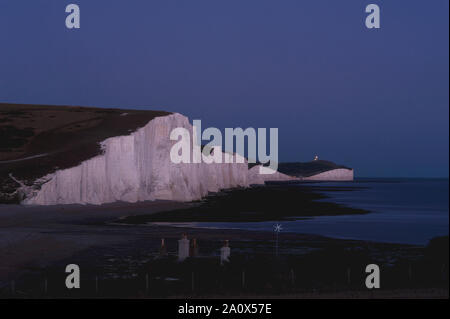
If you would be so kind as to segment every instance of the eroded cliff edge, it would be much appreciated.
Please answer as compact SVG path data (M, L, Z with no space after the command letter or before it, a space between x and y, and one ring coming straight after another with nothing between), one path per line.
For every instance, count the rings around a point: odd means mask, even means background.
M100 204L118 201L133 202L160 199L166 200L187 201L199 199L211 192L216 192L221 189L237 187L245 187L249 185L247 163L227 163L215 164L198 163L174 164L170 159L170 149L176 142L168 139L173 128L182 127L192 131L188 118L177 113L169 115L155 118L143 127L128 135L109 138L102 142L103 154L85 161L75 167L57 171L44 177L45 182L40 189L28 192L23 203L41 205L68 204L78 203L83 204Z
M28 187L35 187L38 179L56 171L74 167L89 159L102 154L101 142L109 138L129 134L144 126L154 118L172 114L165 111L131 110L70 106L15 104L0 103L0 203L17 203L23 200L23 194L18 190Z
M247 162L236 163L236 154L233 163L204 163L174 164L170 159L170 151L176 141L170 141L170 133L173 129L181 127L192 133L192 127L187 117L180 114L161 111L148 111L70 107L20 105L10 105L0 104L0 131L7 134L0 145L0 202L18 202L33 205L80 204L101 204L119 201L132 202L160 199L164 200L189 201L201 199L209 193L236 187L247 187L254 184L263 184L267 181L318 180L353 180L353 170L344 169L332 170L311 176L276 172L268 175L259 175L259 166L254 166L249 169ZM298 171L298 163L294 168Z

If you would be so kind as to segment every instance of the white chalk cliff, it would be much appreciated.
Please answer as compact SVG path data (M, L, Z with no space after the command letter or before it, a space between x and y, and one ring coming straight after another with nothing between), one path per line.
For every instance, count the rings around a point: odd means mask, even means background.
M341 168L336 168L338 169L334 169L327 171L311 176L307 177L303 177L302 180L313 181L353 181L354 179L354 171L353 169Z
M171 162L170 155L170 150L176 142L169 139L170 133L174 128L181 127L185 128L192 132L192 127L187 117L176 113L166 116L158 117L152 120L145 126L126 136L118 136L109 138L102 142L103 154L97 156L83 162L78 166L57 171L42 178L45 182L40 188L33 191L28 191L22 203L36 205L75 204L100 204L118 201L133 202L161 199L165 200L188 201L199 199L205 196L210 192L216 192L222 189L237 187L246 187L251 184L263 184L265 180L271 180L273 175L258 175L255 167L249 172L247 163L221 163L205 164L184 163L176 164ZM282 173L275 176L278 181L283 178ZM284 175L288 179L292 178Z
M263 184L267 181L283 181L298 180L300 179L296 177L292 177L274 170L272 174L261 174L259 173L260 165L258 165L253 167L248 171L248 180L250 185L254 185ZM270 168L265 168L268 169Z

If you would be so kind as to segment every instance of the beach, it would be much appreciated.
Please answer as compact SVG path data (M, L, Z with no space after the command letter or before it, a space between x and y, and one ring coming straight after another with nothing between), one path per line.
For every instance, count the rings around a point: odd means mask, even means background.
M166 201L134 203L121 203L96 206L71 205L63 206L33 207L13 205L0 205L0 287L2 296L9 297L146 297L152 298L184 296L203 297L242 295L248 296L281 295L300 296L354 293L364 298L367 291L364 284L366 264L377 263L383 270L383 294L402 291L401 295L413 297L413 291L433 291L430 297L448 296L448 237L436 245L438 254L424 246L329 238L324 236L286 232L279 233L278 243L273 231L249 231L234 229L190 228L146 222L149 216L171 216L176 212L201 211L202 202L185 203ZM334 213L364 214L368 212L331 203L323 204L312 199L322 195L305 188L294 196L298 202L308 202L309 211L324 215L324 206L328 209L335 205ZM183 233L198 242L198 255L181 263L177 263L177 242ZM65 267L69 264L77 264L81 268L83 289L68 292L64 285ZM231 245L231 262L221 267L219 255L225 239ZM161 238L165 239L167 255L160 256ZM230 194L220 193L222 204ZM265 195L266 189L256 188L256 192ZM279 195L287 200L291 195ZM447 242L447 258L444 250Z

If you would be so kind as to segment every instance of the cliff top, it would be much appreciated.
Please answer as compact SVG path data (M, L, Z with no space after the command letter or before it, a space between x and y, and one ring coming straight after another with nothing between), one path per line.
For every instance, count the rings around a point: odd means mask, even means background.
M315 175L324 172L335 169L343 168L344 169L351 169L351 168L344 166L336 164L330 161L320 160L316 160L314 161L302 163L298 162L284 163L279 163L278 170L280 172L292 176L301 177L307 177Z
M57 168L61 169L75 166L84 161L101 153L100 142L108 138L121 135L127 135L139 128L144 126L151 120L156 117L168 115L172 113L161 111L131 110L87 107L11 104L0 103L0 180L3 189L5 177L10 173L17 177L26 179L41 177L53 171Z

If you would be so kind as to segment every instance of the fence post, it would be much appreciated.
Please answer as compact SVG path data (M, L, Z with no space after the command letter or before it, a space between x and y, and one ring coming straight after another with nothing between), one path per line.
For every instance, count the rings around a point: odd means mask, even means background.
M441 276L442 280L445 280L446 279L445 272L446 265L444 264L442 264L441 271Z
M410 262L408 270L408 276L410 283L412 280L412 266Z
M290 272L291 278L291 282L292 286L295 286L295 276L294 271L292 268Z
M349 286L351 283L351 269L349 268L347 268L347 282Z

